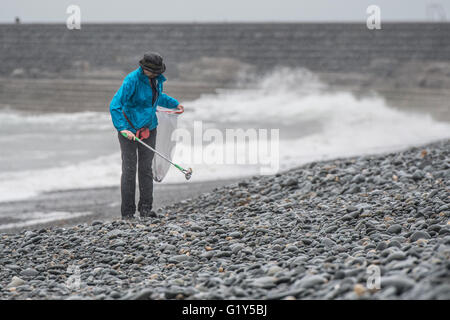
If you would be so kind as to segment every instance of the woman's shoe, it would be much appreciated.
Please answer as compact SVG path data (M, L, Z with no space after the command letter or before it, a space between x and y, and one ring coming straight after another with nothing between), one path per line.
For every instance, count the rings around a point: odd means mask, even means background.
M152 210L150 211L148 211L140 212L140 217L141 219L152 218L156 218L157 216L157 214Z

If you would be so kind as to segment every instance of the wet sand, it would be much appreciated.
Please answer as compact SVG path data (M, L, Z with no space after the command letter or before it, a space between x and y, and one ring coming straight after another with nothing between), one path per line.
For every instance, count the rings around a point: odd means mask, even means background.
M90 223L95 220L108 221L120 219L120 207L121 201L120 186L115 187L85 189L79 190L73 190L45 193L33 198L25 200L1 203L0 208L0 233L15 233L25 230L39 229L51 226L58 227L67 227L85 223ZM191 182L180 184L154 184L154 210L213 190L218 187L234 183L237 179L196 182ZM139 194L137 187L136 196L136 204Z

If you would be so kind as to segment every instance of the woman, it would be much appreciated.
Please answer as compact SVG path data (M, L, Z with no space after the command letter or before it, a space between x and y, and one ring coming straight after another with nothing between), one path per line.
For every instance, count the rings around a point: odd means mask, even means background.
M136 210L135 199L136 173L136 166L138 161L138 173L140 197L138 208L141 218L156 217L156 213L152 211L153 197L153 186L152 163L154 152L135 141L135 135L154 149L156 140L158 120L155 112L158 105L166 108L177 109L184 111L184 107L175 99L163 93L163 82L167 80L162 74L166 69L163 59L158 53L151 52L146 54L139 62L140 66L125 77L122 85L113 98L110 104L110 111L113 123L118 132L118 137L120 145L122 160L121 193L122 202L121 207L122 219L133 219ZM123 134L127 135L126 139Z

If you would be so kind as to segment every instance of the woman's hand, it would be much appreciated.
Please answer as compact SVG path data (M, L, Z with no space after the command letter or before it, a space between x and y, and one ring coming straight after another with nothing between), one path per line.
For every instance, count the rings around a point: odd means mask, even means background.
M181 111L182 114L184 111L184 106L183 106L180 104L179 104L176 109L180 111Z
M122 134L125 133L127 135L127 139L131 140L135 140L135 136L131 131L127 130L123 130L119 132Z

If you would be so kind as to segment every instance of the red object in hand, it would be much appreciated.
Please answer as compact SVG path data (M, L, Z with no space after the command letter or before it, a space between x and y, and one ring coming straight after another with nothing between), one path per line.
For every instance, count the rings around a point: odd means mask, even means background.
M142 139L146 139L150 136L150 132L149 128L142 128L138 130L137 129L136 136L137 138Z

